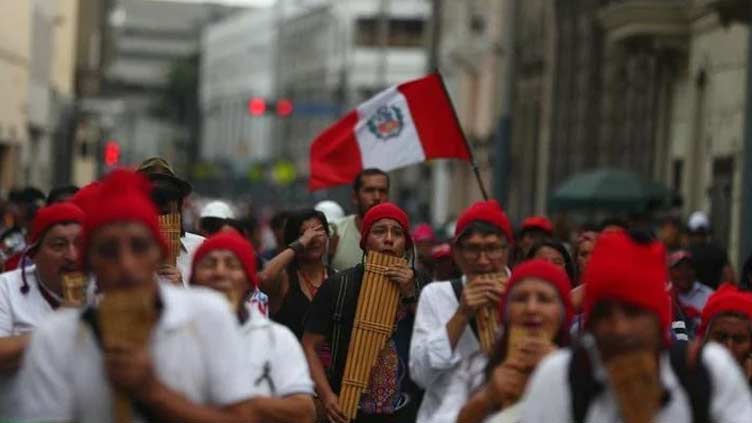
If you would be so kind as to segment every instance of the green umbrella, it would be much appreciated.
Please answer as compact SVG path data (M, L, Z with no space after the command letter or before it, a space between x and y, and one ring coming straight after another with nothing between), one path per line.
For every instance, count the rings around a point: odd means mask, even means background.
M656 209L669 208L677 202L677 196L668 188L657 182L643 178L636 174L626 170L606 168L579 174L574 176L562 183L549 199L549 208L553 211L576 210L601 210L635 212L642 212Z

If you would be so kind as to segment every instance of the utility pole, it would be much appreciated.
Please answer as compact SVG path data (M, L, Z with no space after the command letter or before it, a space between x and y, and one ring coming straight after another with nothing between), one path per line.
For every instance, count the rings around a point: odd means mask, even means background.
M502 81L502 86L500 92L500 115L495 144L495 157L493 169L494 182L493 187L493 195L501 204L506 204L509 190L509 179L511 163L510 156L512 137L512 114L514 99L514 84L516 76L517 57L516 50L516 41L518 6L518 0L505 0L504 19L502 38L502 46L503 56L500 74Z
M752 186L752 23L748 27L749 32L747 44L748 43L746 94L743 161L741 190L742 192L742 201L740 225L740 238L739 259L738 263L743 263L752 252L752 233L749 228L752 224ZM748 275L740 275L743 280Z

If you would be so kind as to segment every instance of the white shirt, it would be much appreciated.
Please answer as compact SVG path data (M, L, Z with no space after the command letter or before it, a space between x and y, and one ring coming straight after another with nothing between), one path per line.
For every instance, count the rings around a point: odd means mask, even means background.
M192 271L193 259L196 251L205 240L202 236L186 232L181 239L181 251L177 258L177 268L183 277L183 286L188 287L190 280Z
M253 391L246 375L239 371L247 360L244 356L236 318L231 314L228 302L220 295L202 288L184 289L161 284L159 289L163 306L162 313L151 335L150 351L157 378L164 384L180 393L193 402L206 405L224 406L243 401L252 396ZM62 310L43 323L33 335L20 374L21 418L33 421L71 421L97 423L112 421L112 407L110 387L104 366L101 350L89 325L81 319L81 312L77 310Z
M698 312L702 312L702 311L709 298L714 292L714 290L707 286L701 283L696 281L687 293L678 292L678 298L682 306L686 307L689 306L695 308Z
M55 311L42 295L41 289L47 289L38 282L35 266L30 266L25 269L25 274L29 289L25 294L21 290L23 286L22 268L0 274L0 338L17 336L29 333L34 330ZM0 416L5 415L5 410L11 407L9 403L13 402L14 388L17 372L0 372ZM60 299L56 294L47 291L52 298ZM90 287L94 286L90 279ZM93 294L93 290L89 290L89 294Z
M333 225L338 236L336 250L331 263L332 267L339 272L350 268L362 262L363 252L360 246L361 236L360 231L356 223L356 215L348 215Z
M484 371L487 364L487 358L480 350L480 344L468 324L453 351L451 347L445 326L458 309L459 305L450 282L434 282L426 286L421 292L417 309L410 349L409 367L412 379L426 391L417 418L418 423L454 422L463 406L473 393L484 382ZM463 276L462 283L467 282Z
M47 317L54 311L50 305L44 298L40 290L45 288L40 285L36 277L35 266L26 267L25 274L29 289L26 295L20 291L23 285L22 274L22 269L16 269L6 273L0 274L0 337L16 336L28 333L34 329Z
M541 423L571 421L572 417L571 402L568 377L568 371L571 354L571 350L561 350L544 359L533 374L523 398L523 421L527 423ZM712 421L720 423L752 423L752 395L738 365L724 348L716 344L708 343L702 350L702 361L710 375L713 396L710 400L710 414ZM663 385L670 393L670 401L662 407L653 422L662 423L691 422L692 418L688 397L673 371L667 353L663 353L660 362L660 378ZM589 423L608 423L621 421L616 400L608 388L604 393L592 399L585 421Z
M249 318L240 328L244 353L250 359L250 380L254 387L255 392L260 396L270 396L280 398L298 394L313 395L314 389L307 362L301 346L294 334L286 327L270 320L252 305L246 305L249 312Z

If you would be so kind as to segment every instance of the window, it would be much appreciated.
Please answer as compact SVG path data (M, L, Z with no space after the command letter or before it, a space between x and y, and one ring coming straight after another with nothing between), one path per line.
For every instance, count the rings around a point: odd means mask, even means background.
M390 18L388 24L388 34L387 45L390 47L422 47L424 43L424 21L420 19ZM356 45L362 47L380 47L380 19L377 17L370 17L366 18L359 18L356 22Z

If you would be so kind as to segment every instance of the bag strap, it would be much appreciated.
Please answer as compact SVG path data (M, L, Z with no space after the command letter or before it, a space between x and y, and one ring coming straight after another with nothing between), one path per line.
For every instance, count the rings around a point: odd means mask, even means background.
M346 273L342 273L339 285L335 299L335 306L334 313L332 317L332 322L333 326L332 330L331 351L331 362L332 364L329 369L331 379L336 366L333 364L338 362L337 361L340 350L343 326L343 312L346 300L348 290L350 286L351 272Z
M670 361L672 369L688 397L692 414L692 421L695 423L702 423L710 421L710 397L712 393L711 380L708 370L701 361L702 351L702 347L697 353L696 360L690 364L689 354L690 354L689 344L685 342L677 342L671 345L670 354Z
M460 278L457 278L450 281L453 291L459 304L461 301L461 297L464 286ZM480 339L476 321L474 318L469 320L469 324L474 335L477 341Z
M583 346L577 345L572 348L572 355L570 359L568 370L568 377L571 400L572 422L576 423L584 423L591 402L605 387L595 379L592 371L592 367L587 353Z

